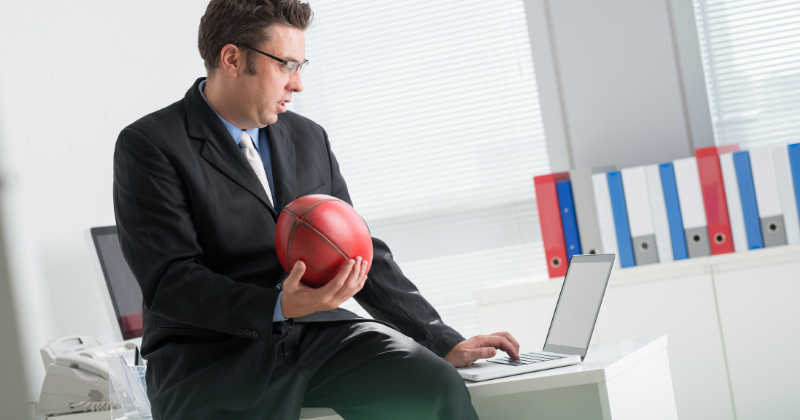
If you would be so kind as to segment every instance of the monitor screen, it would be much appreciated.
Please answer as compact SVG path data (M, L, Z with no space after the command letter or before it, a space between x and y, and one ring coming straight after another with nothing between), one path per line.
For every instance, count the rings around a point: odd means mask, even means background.
M143 328L142 319L142 297L141 290L121 252L117 231L115 226L96 228L91 229L95 245L111 299L124 340L141 337Z
M613 264L613 255L581 255L572 258L561 292L546 341L545 350L551 351L547 347L555 347L563 352L563 348L576 349L583 349L582 356L588 347Z

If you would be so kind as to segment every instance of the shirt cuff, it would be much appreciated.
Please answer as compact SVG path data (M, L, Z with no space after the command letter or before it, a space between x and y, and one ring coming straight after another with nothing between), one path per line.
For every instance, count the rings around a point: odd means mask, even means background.
M273 318L273 322L280 322L285 321L288 319L283 317L281 306L281 303L282 291L281 291L278 296L274 311Z

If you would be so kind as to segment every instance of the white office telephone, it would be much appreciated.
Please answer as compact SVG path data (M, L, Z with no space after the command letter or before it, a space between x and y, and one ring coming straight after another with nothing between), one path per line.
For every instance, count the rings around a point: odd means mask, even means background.
M83 336L70 336L50 341L40 350L45 368L47 372L35 410L36 415L66 414L75 412L109 410L111 406L109 395L109 367L106 358L109 352L96 338ZM131 365L137 343L128 341L118 344L119 354Z

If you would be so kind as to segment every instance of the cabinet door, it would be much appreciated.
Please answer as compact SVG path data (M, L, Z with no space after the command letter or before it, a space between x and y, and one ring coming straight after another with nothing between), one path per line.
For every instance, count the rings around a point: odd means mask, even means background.
M628 281L615 281L613 276L606 294L594 335L602 342L607 342L666 334L669 342L668 351L677 408L680 420L734 419L714 297L711 275L696 273L691 274L683 273L659 280L632 279ZM668 268L661 267L662 274L667 275Z
M796 360L800 346L800 261L790 263L764 260L758 267L745 268L721 265L714 275L723 334L728 361L736 412L738 420L763 419L800 419L800 364Z

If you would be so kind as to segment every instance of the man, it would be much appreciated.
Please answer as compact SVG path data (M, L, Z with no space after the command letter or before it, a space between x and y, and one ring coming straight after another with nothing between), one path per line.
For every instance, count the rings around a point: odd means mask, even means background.
M312 18L309 6L296 0L212 0L200 23L199 46L209 77L198 79L181 100L126 127L118 138L114 160L114 203L122 251L140 285L144 299L144 330L142 354L148 361L147 385L155 419L297 419L301 406L330 407L347 419L375 418L420 419L433 418L476 419L466 387L453 366L465 366L480 358L493 357L498 348L517 358L519 346L508 332L465 339L441 321L440 317L396 265L386 244L373 237L374 257L368 278L360 256L346 264L327 286L313 290L300 282L305 266L299 262L287 276L275 254L274 231L279 210L299 196L315 193L332 195L353 205L324 130L313 122L285 109L293 94L303 91L300 72L305 63L304 31ZM337 306L353 296L376 320L365 320Z

